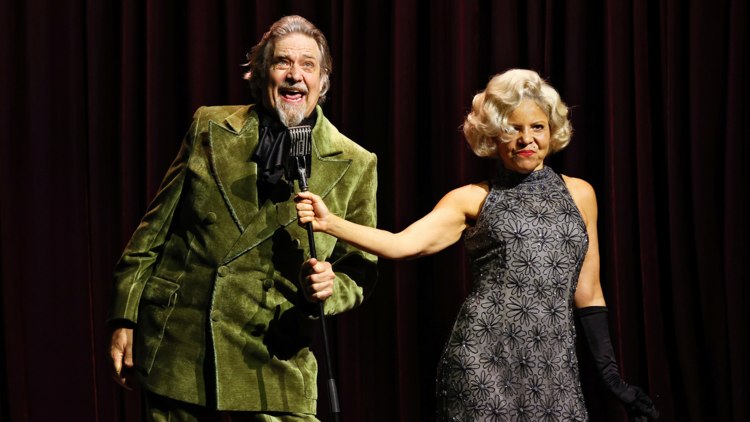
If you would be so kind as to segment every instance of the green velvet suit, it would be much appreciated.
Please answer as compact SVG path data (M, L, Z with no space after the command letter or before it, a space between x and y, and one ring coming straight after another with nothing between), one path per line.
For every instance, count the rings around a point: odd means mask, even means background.
M258 142L258 116L251 105L199 108L180 150L145 217L134 234L116 268L110 320L126 319L138 323L135 332L135 366L138 383L148 391L186 402L205 405L215 399L218 410L316 413L318 363L308 347L312 340L315 320L296 283L299 266L310 257L306 231L297 225L294 198L283 179L276 185L275 199L259 205L256 192L256 163L250 160ZM324 197L331 212L368 227L376 225L376 158L338 132L317 107L317 122L312 133L312 173L309 190ZM315 233L318 258L332 263L336 277L333 295L325 303L325 314L337 314L359 305L375 285L377 259L325 234Z

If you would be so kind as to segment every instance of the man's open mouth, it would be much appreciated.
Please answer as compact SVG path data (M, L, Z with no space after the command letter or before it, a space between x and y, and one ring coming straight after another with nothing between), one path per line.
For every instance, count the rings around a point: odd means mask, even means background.
M279 91L281 95L286 101L294 103L301 101L306 94L306 93L300 90L294 89L280 89Z

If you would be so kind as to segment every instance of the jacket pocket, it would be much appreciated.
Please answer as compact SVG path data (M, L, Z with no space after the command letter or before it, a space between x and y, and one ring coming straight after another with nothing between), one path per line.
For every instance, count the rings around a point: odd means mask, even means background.
M147 374L151 371L157 351L162 341L168 319L174 308L179 284L152 275L147 282L141 297L136 334L137 339L136 344L135 359L137 368Z
M318 365L313 352L308 349L303 349L297 356L295 360L303 378L305 395L309 399L318 399L317 384Z

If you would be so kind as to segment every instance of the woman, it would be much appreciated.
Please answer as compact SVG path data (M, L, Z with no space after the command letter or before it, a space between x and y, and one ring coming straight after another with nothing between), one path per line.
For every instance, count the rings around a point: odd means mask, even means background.
M558 175L544 165L544 158L568 145L572 131L567 110L558 93L531 70L511 70L492 78L485 91L475 96L472 110L464 124L464 134L476 155L499 158L504 166L492 180L459 188L444 196L433 211L398 234L352 224L329 211L321 198L308 192L300 193L297 206L300 224L312 223L314 230L328 233L354 246L384 258L413 259L438 252L463 238L473 271L474 288L461 309L437 370L438 420L465 421L588 421L579 380L572 309L577 308L589 343L606 386L624 403L629 415L641 420L658 415L647 396L637 387L626 385L620 378L607 332L606 309L600 284L596 200L592 187L584 180Z

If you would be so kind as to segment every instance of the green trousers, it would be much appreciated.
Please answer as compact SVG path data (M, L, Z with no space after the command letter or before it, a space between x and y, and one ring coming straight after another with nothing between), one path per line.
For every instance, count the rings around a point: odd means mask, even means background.
M223 411L212 410L203 406L187 403L145 391L148 422L221 422ZM314 415L298 413L272 412L257 412L229 411L232 422L320 422Z

